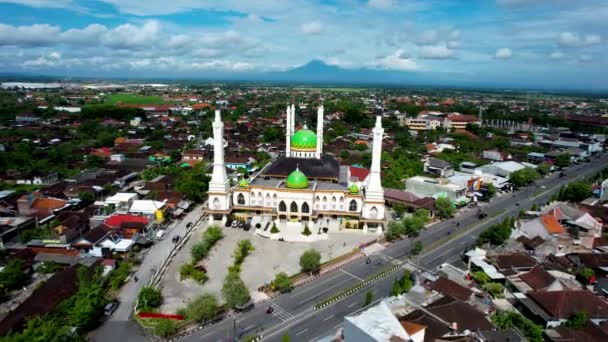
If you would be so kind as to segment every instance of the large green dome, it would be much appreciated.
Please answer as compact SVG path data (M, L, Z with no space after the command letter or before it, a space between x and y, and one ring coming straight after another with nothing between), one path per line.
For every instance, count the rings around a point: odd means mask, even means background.
M288 175L286 183L288 188L301 189L307 188L308 186L308 180L304 173L300 171L300 170L296 168L296 170L292 172L292 173Z
M316 150L317 144L317 138L316 134L312 131L308 129L304 128L305 129L298 130L291 138L291 148L299 150Z

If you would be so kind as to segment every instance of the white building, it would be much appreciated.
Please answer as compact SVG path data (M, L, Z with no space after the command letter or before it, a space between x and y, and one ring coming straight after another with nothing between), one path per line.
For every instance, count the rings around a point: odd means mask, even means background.
M319 107L316 134L305 127L295 132L295 107L292 105L287 107L286 148L285 155L278 158L262 170L255 178L248 180L242 179L236 187L230 188L225 170L224 147L216 143L214 147L213 175L209 187L209 204L208 209L212 220L225 220L227 215L232 214L241 217L263 218L281 224L297 222L315 229L341 227L347 217L350 225L359 227L366 231L382 232L385 214L384 197L380 176L380 164L382 141L384 131L381 125L381 117L377 117L376 124L373 130L372 164L370 172L362 186L349 181L347 170L342 170L339 164L333 157L323 154L323 107ZM222 141L223 127L219 111L217 111L213 125L214 133L214 141Z

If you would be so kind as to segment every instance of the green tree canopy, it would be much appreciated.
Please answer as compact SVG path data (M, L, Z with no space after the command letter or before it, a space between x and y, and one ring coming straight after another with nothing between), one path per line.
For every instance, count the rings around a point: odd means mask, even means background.
M320 270L320 264L321 256L319 252L314 249L309 249L302 254L300 258L299 264L302 272L310 272L314 273Z
M275 290L280 291L286 290L291 288L293 285L293 283L290 277L284 272L281 272L276 275L274 280L272 281L271 285Z
M210 179L207 175L206 164L201 162L197 164L190 170L185 172L178 180L175 187L177 191L185 195L189 199L196 202L202 202L205 197L206 196Z
M437 211L438 216L442 218L450 218L454 215L455 209L450 199L446 197L440 197L435 200L435 207Z
M538 172L532 168L528 167L512 172L510 176L510 183L516 187L528 186L527 185L533 182L540 177Z
M208 294L203 294L188 302L186 307L183 311L186 318L199 322L207 321L213 319L219 313L218 302L216 296L212 294L206 293Z
M234 308L238 306L246 304L250 299L250 294L248 289L238 273L234 272L228 272L224 280L222 290L222 294L228 306Z
M147 311L156 308L160 306L162 302L162 298L160 290L154 288L150 286L146 286L142 288L138 296L138 302L140 306L141 311Z

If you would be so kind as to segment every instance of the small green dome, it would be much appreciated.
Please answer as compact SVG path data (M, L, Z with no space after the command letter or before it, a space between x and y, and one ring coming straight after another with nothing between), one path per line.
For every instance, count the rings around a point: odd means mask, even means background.
M357 185L356 184L352 184L349 188L349 192L352 194L357 194L359 193L359 189Z
M304 173L302 173L297 167L296 170L289 174L286 181L287 185L288 188L301 189L307 188L308 186L308 180Z
M298 130L291 138L291 148L298 150L315 150L317 146L317 138L316 134L312 131L308 129L304 128L305 129Z
M239 182L239 187L247 187L249 186L249 182L245 179L241 179Z

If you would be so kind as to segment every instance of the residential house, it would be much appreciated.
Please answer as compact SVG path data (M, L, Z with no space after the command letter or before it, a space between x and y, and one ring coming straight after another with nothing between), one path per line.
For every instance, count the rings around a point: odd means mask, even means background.
M343 330L343 337L344 341L363 342L406 341L411 340L409 335L399 321L392 312L386 303L380 301L380 303L358 314L346 316L344 319Z
M497 175L502 177L509 178L512 173L519 170L524 169L527 165L512 161L505 161L501 162L497 162L481 166L477 169L481 169L485 173Z
M55 183L59 180L59 176L57 172L50 172L44 173L36 172L32 172L26 175L22 175L15 180L16 184L40 185L46 185Z
M428 158L424 163L424 172L435 175L439 177L449 177L454 175L454 170L450 163L443 160L438 159L434 158Z
M436 198L444 196L453 201L457 200L464 196L466 192L466 187L450 183L445 179L439 179L421 176L415 176L410 178L406 179L406 190L413 193L417 196L422 197L431 197Z
M484 150L482 153L482 158L487 160L496 161L504 161L512 159L512 156L509 154L501 152L497 150Z
M472 115L465 115L457 113L453 113L446 116L444 120L443 125L446 129L465 129L468 124L480 125L479 117Z
M66 201L59 199L42 196L38 191L21 196L17 201L18 213L22 216L35 216L39 222L43 222L53 217L57 213L72 206Z
M534 291L527 293L526 297L518 298L521 305L525 313L541 324L546 328L555 327L560 325L567 321L570 316L581 312L585 312L591 321L598 324L608 320L608 304L591 292L586 290L566 290L564 291Z

